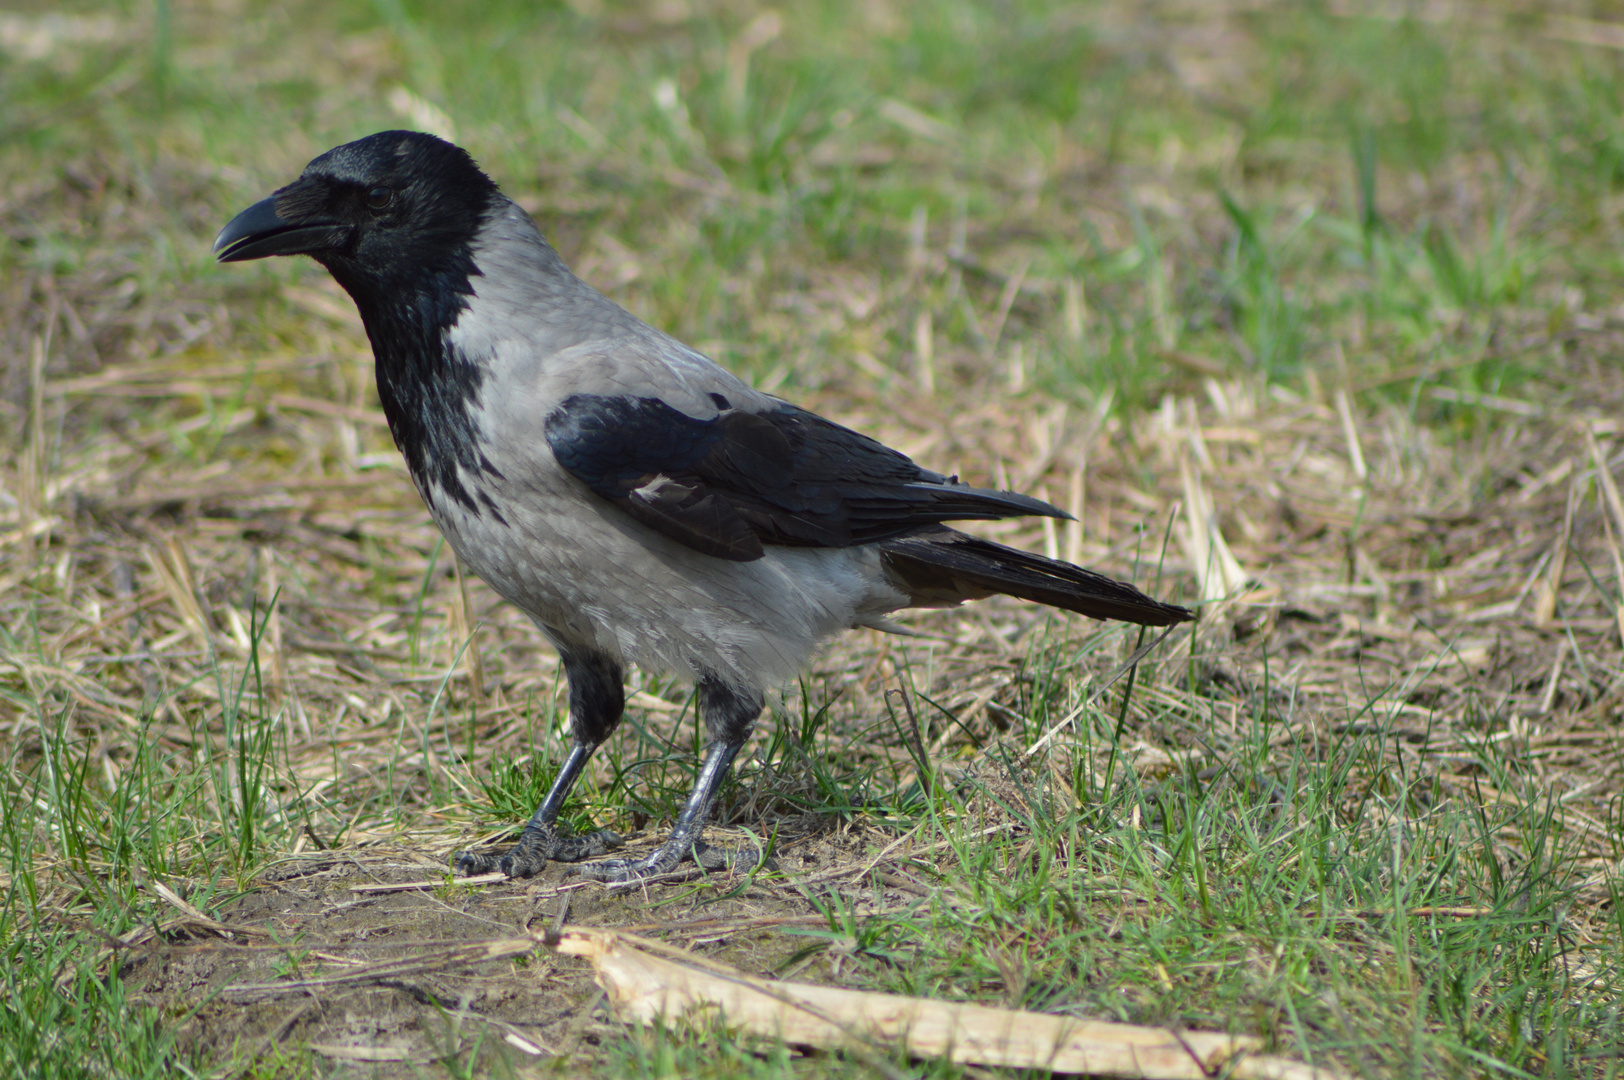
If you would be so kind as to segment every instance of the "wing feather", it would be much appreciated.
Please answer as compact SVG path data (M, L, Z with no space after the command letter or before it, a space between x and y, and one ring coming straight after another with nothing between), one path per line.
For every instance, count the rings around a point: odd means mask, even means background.
M695 418L654 397L577 394L566 399L546 420L546 438L560 464L595 493L621 507L635 519L696 550L738 562L760 558L766 544L839 548L877 542L945 521L1030 515L1067 516L1049 504L1018 494L971 487L925 469L877 441L786 403L766 413L724 408L711 418Z

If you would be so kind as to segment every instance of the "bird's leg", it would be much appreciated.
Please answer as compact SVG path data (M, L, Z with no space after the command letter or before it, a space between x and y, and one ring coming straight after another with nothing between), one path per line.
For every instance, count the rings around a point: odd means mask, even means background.
M705 759L688 798L674 824L670 837L654 852L640 860L619 859L590 863L577 869L579 875L612 882L633 881L667 872L690 856L708 869L752 866L761 856L760 851L732 852L707 846L699 839L721 783L749 735L765 703L760 691L732 687L710 675L698 681L699 706L710 738Z
M457 873L469 875L500 871L516 878L528 878L540 872L549 860L572 862L601 855L622 845L621 837L606 829L581 836L560 837L555 824L569 794L593 752L615 729L625 708L621 667L601 654L583 654L561 650L570 689L571 749L540 806L527 822L517 843L505 852L456 852L453 859Z
M650 855L640 859L618 859L589 863L576 869L578 875L604 881L628 881L668 872L694 851L696 843L703 847L699 837L710 811L716 790L742 745L742 741L734 744L713 742L708 746L705 760L687 801L674 824L670 837Z

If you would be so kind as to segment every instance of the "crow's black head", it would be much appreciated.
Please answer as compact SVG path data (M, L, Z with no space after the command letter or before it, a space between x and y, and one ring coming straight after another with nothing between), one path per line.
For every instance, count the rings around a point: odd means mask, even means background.
M465 312L480 272L474 253L480 228L495 207L509 204L464 150L428 134L389 130L334 148L311 161L299 179L234 217L218 234L212 250L222 263L279 255L308 254L323 265L356 302L375 352L379 393L393 433L427 498L442 492L476 514L479 505L461 480L491 471L479 448L469 409L478 399L485 375L479 358L470 358L448 340L448 332Z
M446 263L461 263L498 188L462 149L429 134L389 130L334 148L311 161L300 178L235 217L218 234L213 250L221 263L278 255L308 254L324 265L353 294L371 287L402 286L401 277L452 270Z

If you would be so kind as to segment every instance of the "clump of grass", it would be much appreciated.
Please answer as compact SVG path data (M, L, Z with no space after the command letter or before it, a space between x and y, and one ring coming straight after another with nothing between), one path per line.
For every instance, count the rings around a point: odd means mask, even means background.
M157 1011L130 1002L120 981L87 965L80 946L61 930L38 933L15 924L0 924L5 941L5 972L0 977L6 1000L0 1007L0 1058L10 1074L52 1080L98 1074L140 1078L168 1077L192 1064L177 1051Z

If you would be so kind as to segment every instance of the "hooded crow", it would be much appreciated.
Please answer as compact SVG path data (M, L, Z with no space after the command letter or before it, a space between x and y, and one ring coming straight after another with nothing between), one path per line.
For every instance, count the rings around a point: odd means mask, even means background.
M591 862L579 871L602 880L629 881L668 871L687 856L712 866L723 860L699 839L716 791L764 708L765 691L802 671L819 642L849 627L891 628L890 613L1006 594L1097 618L1164 627L1193 615L1100 574L957 532L942 522L1065 513L1027 495L973 487L925 468L874 440L751 387L701 354L638 319L574 275L524 212L460 148L427 134L388 130L333 149L312 160L299 178L230 220L212 246L221 263L303 253L323 265L356 303L374 351L379 395L390 429L429 512L463 562L530 617L561 656L569 687L571 747L548 794L509 851L457 853L457 871L532 877L550 860L577 862L619 846L613 833L561 836L555 821L584 765L622 719L625 664L693 679L708 741L702 766L668 839L646 858Z

